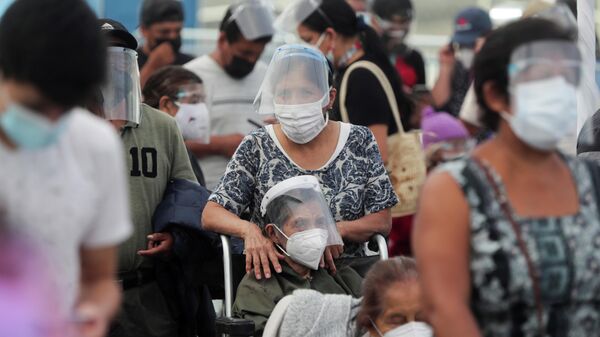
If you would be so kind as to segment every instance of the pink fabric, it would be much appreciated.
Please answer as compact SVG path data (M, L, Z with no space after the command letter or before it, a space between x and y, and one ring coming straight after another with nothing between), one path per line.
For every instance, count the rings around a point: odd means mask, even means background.
M423 147L426 148L433 144L448 140L465 138L469 137L469 133L460 120L445 112L436 112L431 106L424 108L421 124L423 135Z
M46 276L45 265L39 255L34 254L32 248L20 241L16 241L12 239L0 238L0 336L21 337L61 337L68 336L67 318L61 317L57 314L56 307L59 303L55 299L56 293L52 286L53 282Z

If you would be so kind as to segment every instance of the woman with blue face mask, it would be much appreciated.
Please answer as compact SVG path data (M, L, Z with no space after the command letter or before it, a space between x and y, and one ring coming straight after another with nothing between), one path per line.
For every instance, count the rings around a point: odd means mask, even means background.
M323 253L325 263L331 272L335 272L334 259L343 253L348 256L364 255L363 243L376 233L389 234L391 222L390 210L398 201L385 170L375 139L368 128L329 120L329 111L335 98L336 90L331 88L331 75L324 55L313 47L302 45L285 45L276 50L256 100L257 111L264 116L273 116L279 123L261 128L245 138L230 162L223 178L211 197L204 211L202 221L205 229L242 238L244 242L247 272L252 270L256 279L271 278L271 271L282 272L279 260L285 257L262 232L270 224L261 213L259 207L266 192L278 183L289 178L304 175L315 176L321 186L326 201L345 246L328 246ZM249 221L241 219L240 215L247 210L250 214Z
M559 141L577 130L576 95L581 76L581 55L569 32L550 21L535 18L512 23L492 33L475 60L475 90L482 109L481 123L496 133L495 137L475 149L470 157L441 166L425 183L415 226L414 245L430 320L437 336L493 337L516 336L594 336L600 331L598 309L600 280L597 276L600 271L600 231L598 171L592 164L563 155L557 151Z

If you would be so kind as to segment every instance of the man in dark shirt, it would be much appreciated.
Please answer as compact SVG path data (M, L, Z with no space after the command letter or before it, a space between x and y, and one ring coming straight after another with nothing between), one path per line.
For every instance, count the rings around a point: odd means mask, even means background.
M476 7L470 7L461 11L456 17L454 21L454 34L450 43L441 49L439 55L440 68L438 78L432 90L432 96L437 110L447 112L454 116L458 116L462 105L470 85L472 81L471 70L476 51L492 28L492 23L489 14L485 11Z
M140 69L140 78L142 87L148 78L157 70L168 65L182 65L192 60L195 57L179 52L182 44L181 37L181 31L183 27L184 13L181 1L173 0L145 0L142 4L140 16L140 28L145 41L144 45L138 49L138 62Z
M382 36L382 40L391 60L402 80L405 92L412 92L412 88L416 85L425 85L426 81L425 66L424 60L420 52L407 45L406 41L414 16L414 12L413 5L411 0L375 0L372 9L378 20L379 29Z

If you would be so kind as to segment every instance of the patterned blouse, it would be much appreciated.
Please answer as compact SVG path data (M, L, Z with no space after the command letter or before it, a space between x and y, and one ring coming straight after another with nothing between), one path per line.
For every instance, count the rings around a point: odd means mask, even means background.
M325 198L336 221L351 221L393 207L398 201L381 159L380 153L374 137L370 130L365 127L350 125L341 123L342 127L350 128L347 140L341 150L323 167L317 170L306 170L298 166L287 157L269 134L265 128L260 129L245 137L229 164L221 182L209 200L217 203L238 216L247 209L251 215L251 221L262 228L266 225L260 213L260 204L266 192L276 184L289 178L301 175L314 175L319 181ZM344 256L360 256L364 254L363 246L357 243L346 243Z
M540 278L539 283L546 336L575 337L584 337L600 336L600 216L590 170L584 162L565 158L577 185L580 207L577 214L559 217L533 218L519 217L510 206L511 215L520 226L527 251ZM450 173L461 187L470 207L470 245L471 307L484 337L531 337L540 335L532 280L529 275L525 256L519 248L514 230L501 208L493 187L486 178L485 171L470 158L444 165L441 170ZM506 192L499 175L490 168L501 194L506 198Z

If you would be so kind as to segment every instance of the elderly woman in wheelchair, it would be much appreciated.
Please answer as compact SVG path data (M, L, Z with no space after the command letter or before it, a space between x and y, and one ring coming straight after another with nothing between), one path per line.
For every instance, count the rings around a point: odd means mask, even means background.
M362 277L352 268L340 265L334 276L324 269L323 254L327 246L342 245L342 239L336 228L335 222L323 197L317 179L312 176L298 176L281 182L266 193L261 206L261 212L268 223L265 227L265 235L285 257L281 262L282 272L269 279L258 280L253 273L247 274L239 285L233 311L235 317L252 320L255 324L255 334L260 335L274 307L280 299L298 289L313 289L322 293L351 295L355 297L360 296Z

